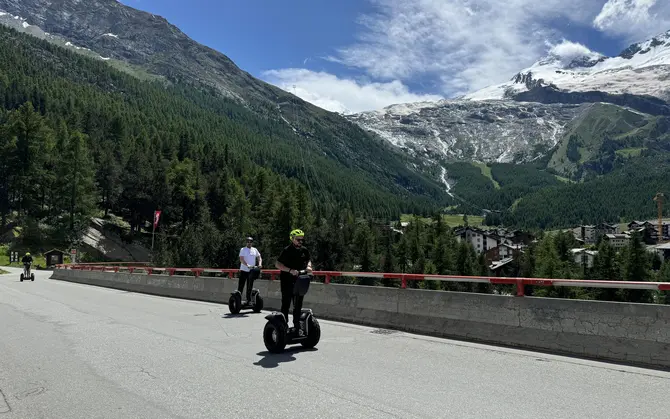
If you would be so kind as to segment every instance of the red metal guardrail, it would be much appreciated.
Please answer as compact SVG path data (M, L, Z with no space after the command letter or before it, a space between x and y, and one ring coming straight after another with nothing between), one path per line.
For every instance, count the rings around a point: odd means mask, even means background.
M516 285L517 296L521 297L525 294L524 290L525 286L556 286L594 288L639 289L662 291L670 291L670 283L658 282L645 282L561 279L467 276L390 273L360 272L314 271L314 276L323 277L325 284L329 284L334 277L372 278L381 279L395 279L401 281L401 287L406 289L408 281L421 281L426 280L448 282L456 282ZM65 264L56 265L56 269L67 269L112 272L127 271L131 273L138 271L151 275L155 272L166 273L170 276L180 273L190 273L197 277L205 273L222 273L232 277L240 271L236 269L193 268L164 268L160 267L107 265L99 264ZM263 270L262 274L269 275L272 281L276 280L279 270L273 269L271 270Z

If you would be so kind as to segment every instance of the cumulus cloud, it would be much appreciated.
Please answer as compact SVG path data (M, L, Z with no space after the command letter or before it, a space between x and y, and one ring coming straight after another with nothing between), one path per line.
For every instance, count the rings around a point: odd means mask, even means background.
M588 47L582 44L563 39L559 44L553 44L547 41L547 46L550 47L548 55L556 59L560 60L561 64L565 66L571 63L575 60L584 57L594 58L602 56L602 55L589 49Z
M621 39L643 40L670 28L670 0L504 0L432 0L366 0L375 6L373 12L359 17L360 30L354 43L339 48L325 59L366 75L374 84L358 80L345 80L329 74L292 69L272 71L267 75L282 86L297 85L302 98L330 109L356 111L403 101L423 100L421 95L414 95L405 87L408 83L422 80L441 87L436 92L448 97L454 97L509 80L518 71L529 66L548 53L566 58L594 54L586 46L563 40L569 34L556 29L556 22L561 22L561 27L590 27Z
M457 95L509 79L518 70L531 64L546 52L546 40L558 40L561 36L545 23L552 19L565 19L587 25L601 8L602 2L578 0L507 0L502 8L499 0L419 0L407 1L385 0L371 0L377 7L377 13L364 16L359 20L364 29L356 43L338 50L338 54L330 59L348 66L360 69L381 80L394 79L405 80L420 76L431 76L442 80L445 94Z
M392 104L422 101L436 101L443 98L437 95L423 95L411 93L403 83L397 80L386 82L370 82L358 80L344 79L328 73L311 71L306 69L292 68L267 71L262 74L265 80L289 92L294 92L294 85L296 95L306 101L327 110L348 114L371 110L379 109Z
M603 6L600 12L593 20L594 27L611 35L623 36L632 41L640 41L670 29L670 2L666 0L608 0Z

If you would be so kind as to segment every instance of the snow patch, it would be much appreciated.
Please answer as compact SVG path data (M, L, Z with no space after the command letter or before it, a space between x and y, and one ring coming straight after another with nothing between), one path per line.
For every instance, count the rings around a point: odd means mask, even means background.
M25 29L31 26L31 24L30 26L27 22L23 21L22 24L23 28Z
M0 17L3 16L7 15L9 14L5 12L1 12L0 10Z
M106 33L102 35L104 36L116 38L118 38L118 35L111 33Z
M110 60L110 58L108 57L104 57L100 56L101 59L105 61Z

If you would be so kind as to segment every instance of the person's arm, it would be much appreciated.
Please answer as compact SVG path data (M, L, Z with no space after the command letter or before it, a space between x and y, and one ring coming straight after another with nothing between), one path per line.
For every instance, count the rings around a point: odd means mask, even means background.
M257 260L256 258L256 263L259 268L262 267L262 259L261 254L258 250Z
M282 252L275 263L275 267L279 270L283 272L287 272L294 276L298 275L296 271L287 267L282 261L285 260L285 251L282 251Z
M310 250L305 249L306 255L308 262L306 268L307 273L311 273L313 271L312 266L311 255L309 251Z

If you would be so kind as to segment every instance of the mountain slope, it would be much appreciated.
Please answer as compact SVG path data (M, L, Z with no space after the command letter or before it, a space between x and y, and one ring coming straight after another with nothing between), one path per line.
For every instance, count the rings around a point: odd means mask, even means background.
M670 118L647 115L624 108L607 104L592 104L587 111L571 122L567 127L563 138L554 151L548 164L549 168L565 176L579 179L590 172L604 174L610 171L617 156L621 157L639 155L640 151L648 149L666 151L670 145Z
M17 29L40 35L39 27L49 42L60 42L77 52L111 59L106 62L125 63L132 72L148 75L155 75L174 87L192 86L206 95L197 97L199 106L217 111L229 107L224 98L242 106L235 111L239 120L254 126L254 130L282 147L292 147L303 151L303 158L329 161L321 168L330 167L333 172L347 171L368 185L366 189L396 196L403 200L437 204L448 202L443 186L413 169L421 163L410 159L336 114L328 112L307 103L284 91L254 78L240 69L226 56L193 41L163 18L128 7L114 0L92 0L84 2L73 0L55 2L48 0L0 0L0 10L8 13L4 21L22 22ZM307 184L318 174L310 173L304 165L302 159L292 162L296 168L282 172ZM322 180L319 186L328 189L333 184ZM250 156L256 163L264 164L258 156ZM184 94L194 100L192 93L184 89Z
M656 216L656 204L652 199L658 191L670 192L670 153L643 156L623 164L619 162L609 174L583 183L551 186L526 195L517 204L513 210L503 212L502 216L496 216L495 223L522 228L536 228L547 229L566 228L583 223L596 224L604 221L615 222L652 218Z

